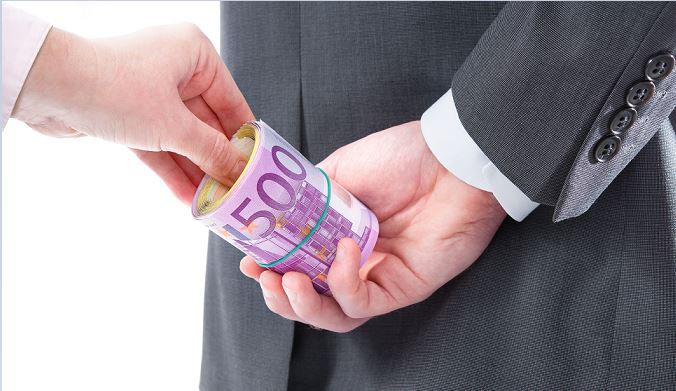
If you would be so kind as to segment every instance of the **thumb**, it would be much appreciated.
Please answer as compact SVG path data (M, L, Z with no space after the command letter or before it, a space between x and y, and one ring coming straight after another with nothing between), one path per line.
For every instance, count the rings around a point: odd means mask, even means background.
M226 186L232 186L244 169L248 157L245 156L231 144L226 135L203 122L185 108L188 126L172 135L172 139L166 143L168 150L185 156L198 166L207 174Z
M329 270L328 277L328 283L334 298L338 303L346 315L352 318L362 318L371 316L369 309L369 294L367 284L359 278L360 256L360 249L352 239L344 238L338 243L336 256Z
M323 169L327 174L330 178L335 179L336 175L337 167L338 163L340 160L340 156L342 153L342 148L335 151L321 162L316 165L319 168Z

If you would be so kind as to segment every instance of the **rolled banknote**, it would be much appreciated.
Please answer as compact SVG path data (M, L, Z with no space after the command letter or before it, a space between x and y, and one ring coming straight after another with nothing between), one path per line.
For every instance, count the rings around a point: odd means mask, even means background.
M203 178L193 199L192 210L193 216L202 222L212 231L254 259L260 265L281 274L291 271L296 271L308 275L319 293L330 295L327 279L328 270L335 257L338 241L345 237L353 238L360 248L362 265L374 249L379 230L378 221L373 213L350 193L338 184L331 181L325 172L312 164L263 121L255 121L244 124L230 140L244 155L248 156L248 161L241 175L229 189L209 176Z

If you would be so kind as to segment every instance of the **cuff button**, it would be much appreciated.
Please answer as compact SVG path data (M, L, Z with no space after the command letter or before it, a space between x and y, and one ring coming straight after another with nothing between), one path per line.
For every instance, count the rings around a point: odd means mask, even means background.
M626 108L617 112L611 121L609 125L609 129L613 134L618 135L622 135L631 127L635 120L637 115L637 111L633 108Z
M655 84L649 81L643 81L635 84L631 87L626 97L626 101L629 106L633 107L637 107L644 104L651 99L653 95L655 90Z
M645 70L645 74L648 79L652 81L660 80L666 77L673 71L675 63L675 59L673 55L669 53L663 53L655 56L650 59L647 63Z
M605 162L611 160L617 153L620 149L622 141L619 137L615 136L607 136L599 141L595 148L594 153L595 159L599 162Z

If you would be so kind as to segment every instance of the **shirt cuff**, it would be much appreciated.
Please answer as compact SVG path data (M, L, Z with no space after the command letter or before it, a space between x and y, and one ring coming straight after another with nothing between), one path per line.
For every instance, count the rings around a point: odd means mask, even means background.
M26 78L50 28L50 24L38 18L24 12L16 8L2 3L2 94L0 98L2 102L0 114L0 130L4 128L12 112Z
M509 216L518 222L524 219L540 204L530 200L523 192L498 170L469 135L460 121L450 89L422 115L421 122L422 132L429 148L442 165L465 183L483 190L491 192Z

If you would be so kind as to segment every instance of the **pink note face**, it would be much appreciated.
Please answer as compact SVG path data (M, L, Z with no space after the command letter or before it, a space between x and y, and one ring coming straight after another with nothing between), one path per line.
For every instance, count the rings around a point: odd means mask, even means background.
M316 290L322 294L331 295L326 281L328 270L335 257L338 240L347 237L353 238L362 250L361 264L371 254L378 236L378 222L374 214L350 193L335 182L331 182L330 191L326 176L264 122L257 121L244 125L236 137L244 133L256 139L254 149L247 167L240 178L229 192L210 178L205 177L199 186L193 202L193 215L218 235L263 265L280 274L292 271L304 273L310 277Z

